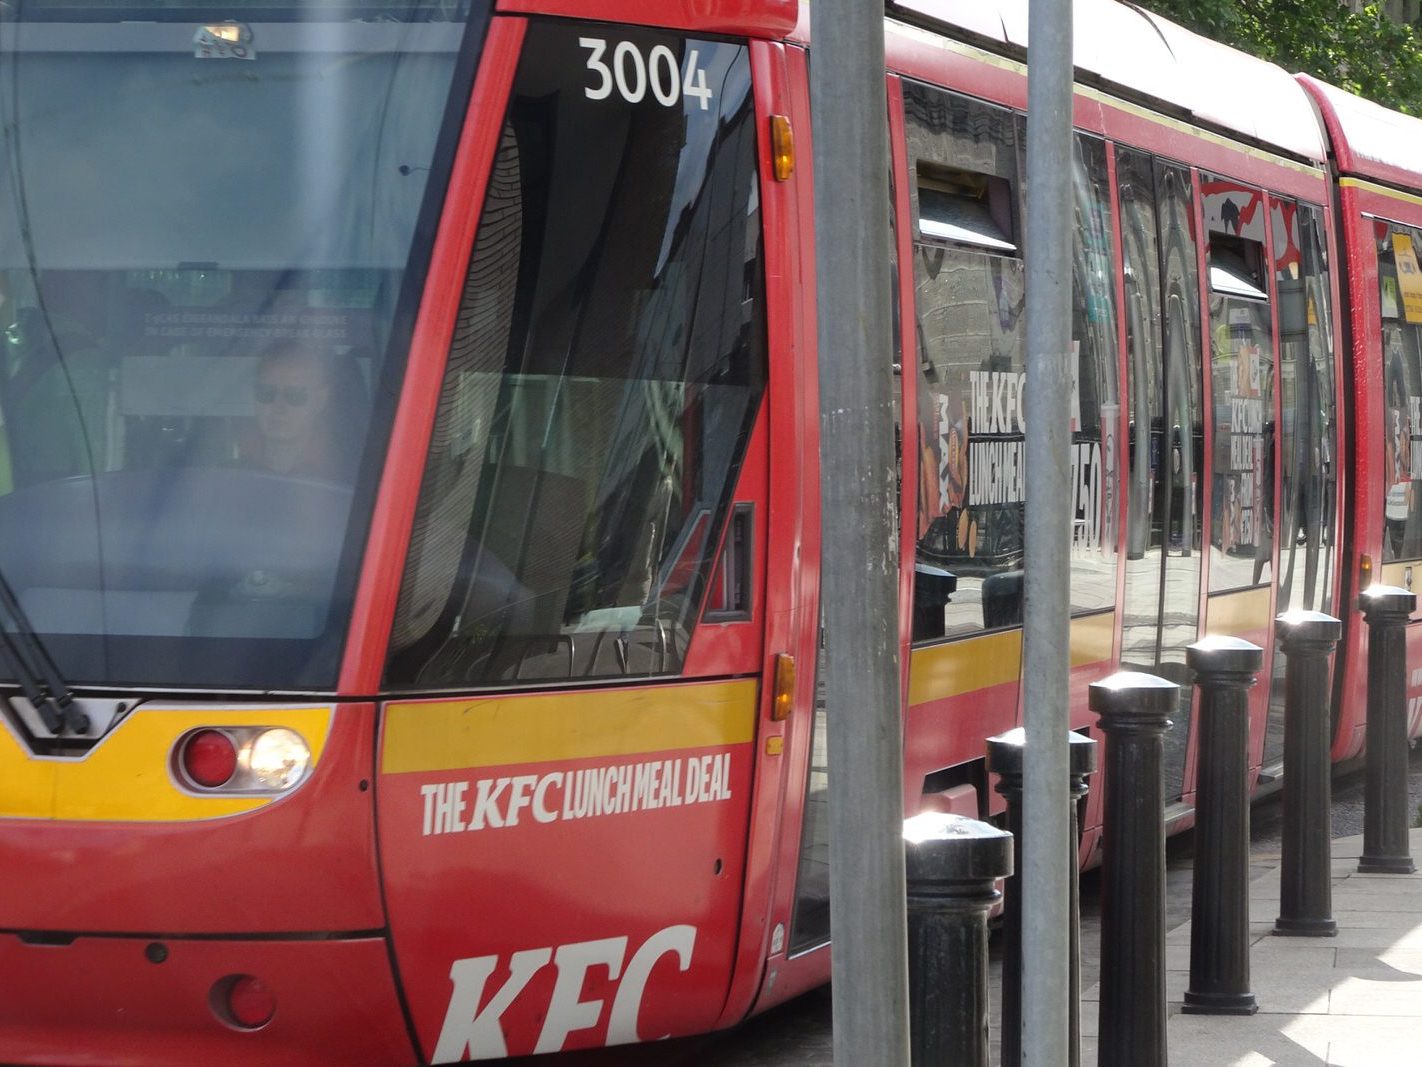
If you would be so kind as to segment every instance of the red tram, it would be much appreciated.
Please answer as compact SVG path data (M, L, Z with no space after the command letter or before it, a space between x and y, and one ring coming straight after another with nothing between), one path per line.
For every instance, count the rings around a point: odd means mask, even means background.
M808 15L792 0L232 0L226 5L29 0L0 14L0 617L0 1060L17 1063L442 1063L648 1040L724 1027L826 980L829 974L824 716L816 707L820 514L813 216L810 113ZM1124 665L1185 681L1184 648L1205 632L1242 635L1269 649L1274 614L1307 605L1346 620L1335 672L1335 759L1362 751L1364 634L1353 600L1375 578L1407 586L1422 555L1422 125L1105 0L1077 0L1072 456L1072 722L1089 731L1086 685ZM982 739L1020 721L1022 534L1025 2L906 0L888 5L887 70L898 326L891 362L899 384L906 808L994 813ZM1196 775L1189 686L1168 742L1166 794L1173 826L1188 823ZM1279 774L1279 684L1253 691L1251 764L1261 786ZM1422 731L1422 628L1413 628L1412 733ZM1100 845L1095 807L1087 811L1083 863Z

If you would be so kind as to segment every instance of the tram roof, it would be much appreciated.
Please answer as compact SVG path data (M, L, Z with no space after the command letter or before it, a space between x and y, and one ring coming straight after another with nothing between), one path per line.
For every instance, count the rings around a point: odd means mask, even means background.
M1422 189L1422 119L1399 113L1307 75L1300 75L1299 79L1316 100L1327 126L1340 172L1372 178L1415 190Z
M1296 157L1319 161L1327 157L1323 135L1308 97L1294 77L1279 67L1203 37L1154 14L1115 0L1074 0L1074 62L1079 75L1161 102L1167 111L1183 111L1202 124L1232 132ZM1028 0L888 0L888 10L912 20L956 28L1009 50L1025 49L1028 41Z

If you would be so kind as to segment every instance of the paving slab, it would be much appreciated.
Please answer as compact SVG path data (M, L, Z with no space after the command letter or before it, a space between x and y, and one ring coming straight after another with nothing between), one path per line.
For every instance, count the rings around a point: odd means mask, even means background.
M1305 938L1272 936L1272 922L1259 921L1278 908L1278 869L1258 873L1250 885L1250 987L1260 1005L1259 1014L1249 1017L1184 1015L1179 1011L1183 990L1178 972L1167 970L1169 1062L1173 1065L1367 1065L1371 1067L1418 1067L1422 1062L1422 875L1363 875L1356 872L1356 861L1339 862L1339 857L1361 852L1361 837L1335 840L1332 894L1337 937ZM1167 932L1167 965L1188 956L1190 928L1187 922ZM1083 1064L1095 1060L1095 1038L1083 1041ZM1422 829L1412 831L1412 853L1422 855Z

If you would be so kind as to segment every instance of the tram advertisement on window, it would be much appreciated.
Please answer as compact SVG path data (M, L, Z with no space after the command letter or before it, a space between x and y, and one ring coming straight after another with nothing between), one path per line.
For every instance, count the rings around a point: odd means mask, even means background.
M1021 534L1026 491L1026 374L1013 371L980 370L967 373L967 396L928 389L927 406L932 415L924 420L925 438L921 445L919 533L921 540L939 526L938 543L955 562L976 560L988 565L1020 561ZM1083 428L1078 342L1072 341L1070 412L1071 452L1072 552L1096 553L1111 542L1114 495L1110 490L1109 450L1102 447L1100 427ZM1113 441L1117 406L1102 404L1099 410L1108 441ZM1004 527L1013 530L1010 542L1004 535Z

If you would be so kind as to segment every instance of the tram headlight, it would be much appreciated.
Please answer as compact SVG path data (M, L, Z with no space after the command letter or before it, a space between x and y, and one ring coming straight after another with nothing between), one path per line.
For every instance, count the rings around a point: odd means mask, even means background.
M284 728L274 728L261 731L251 738L242 752L242 762L246 771L249 788L276 791L283 791L292 787L303 779L310 765L311 755L309 747L301 736L294 731Z
M184 790L201 794L273 795L290 792L308 778L313 762L311 747L300 733L287 727L214 725L192 730L177 739L170 754L170 772L175 783Z

